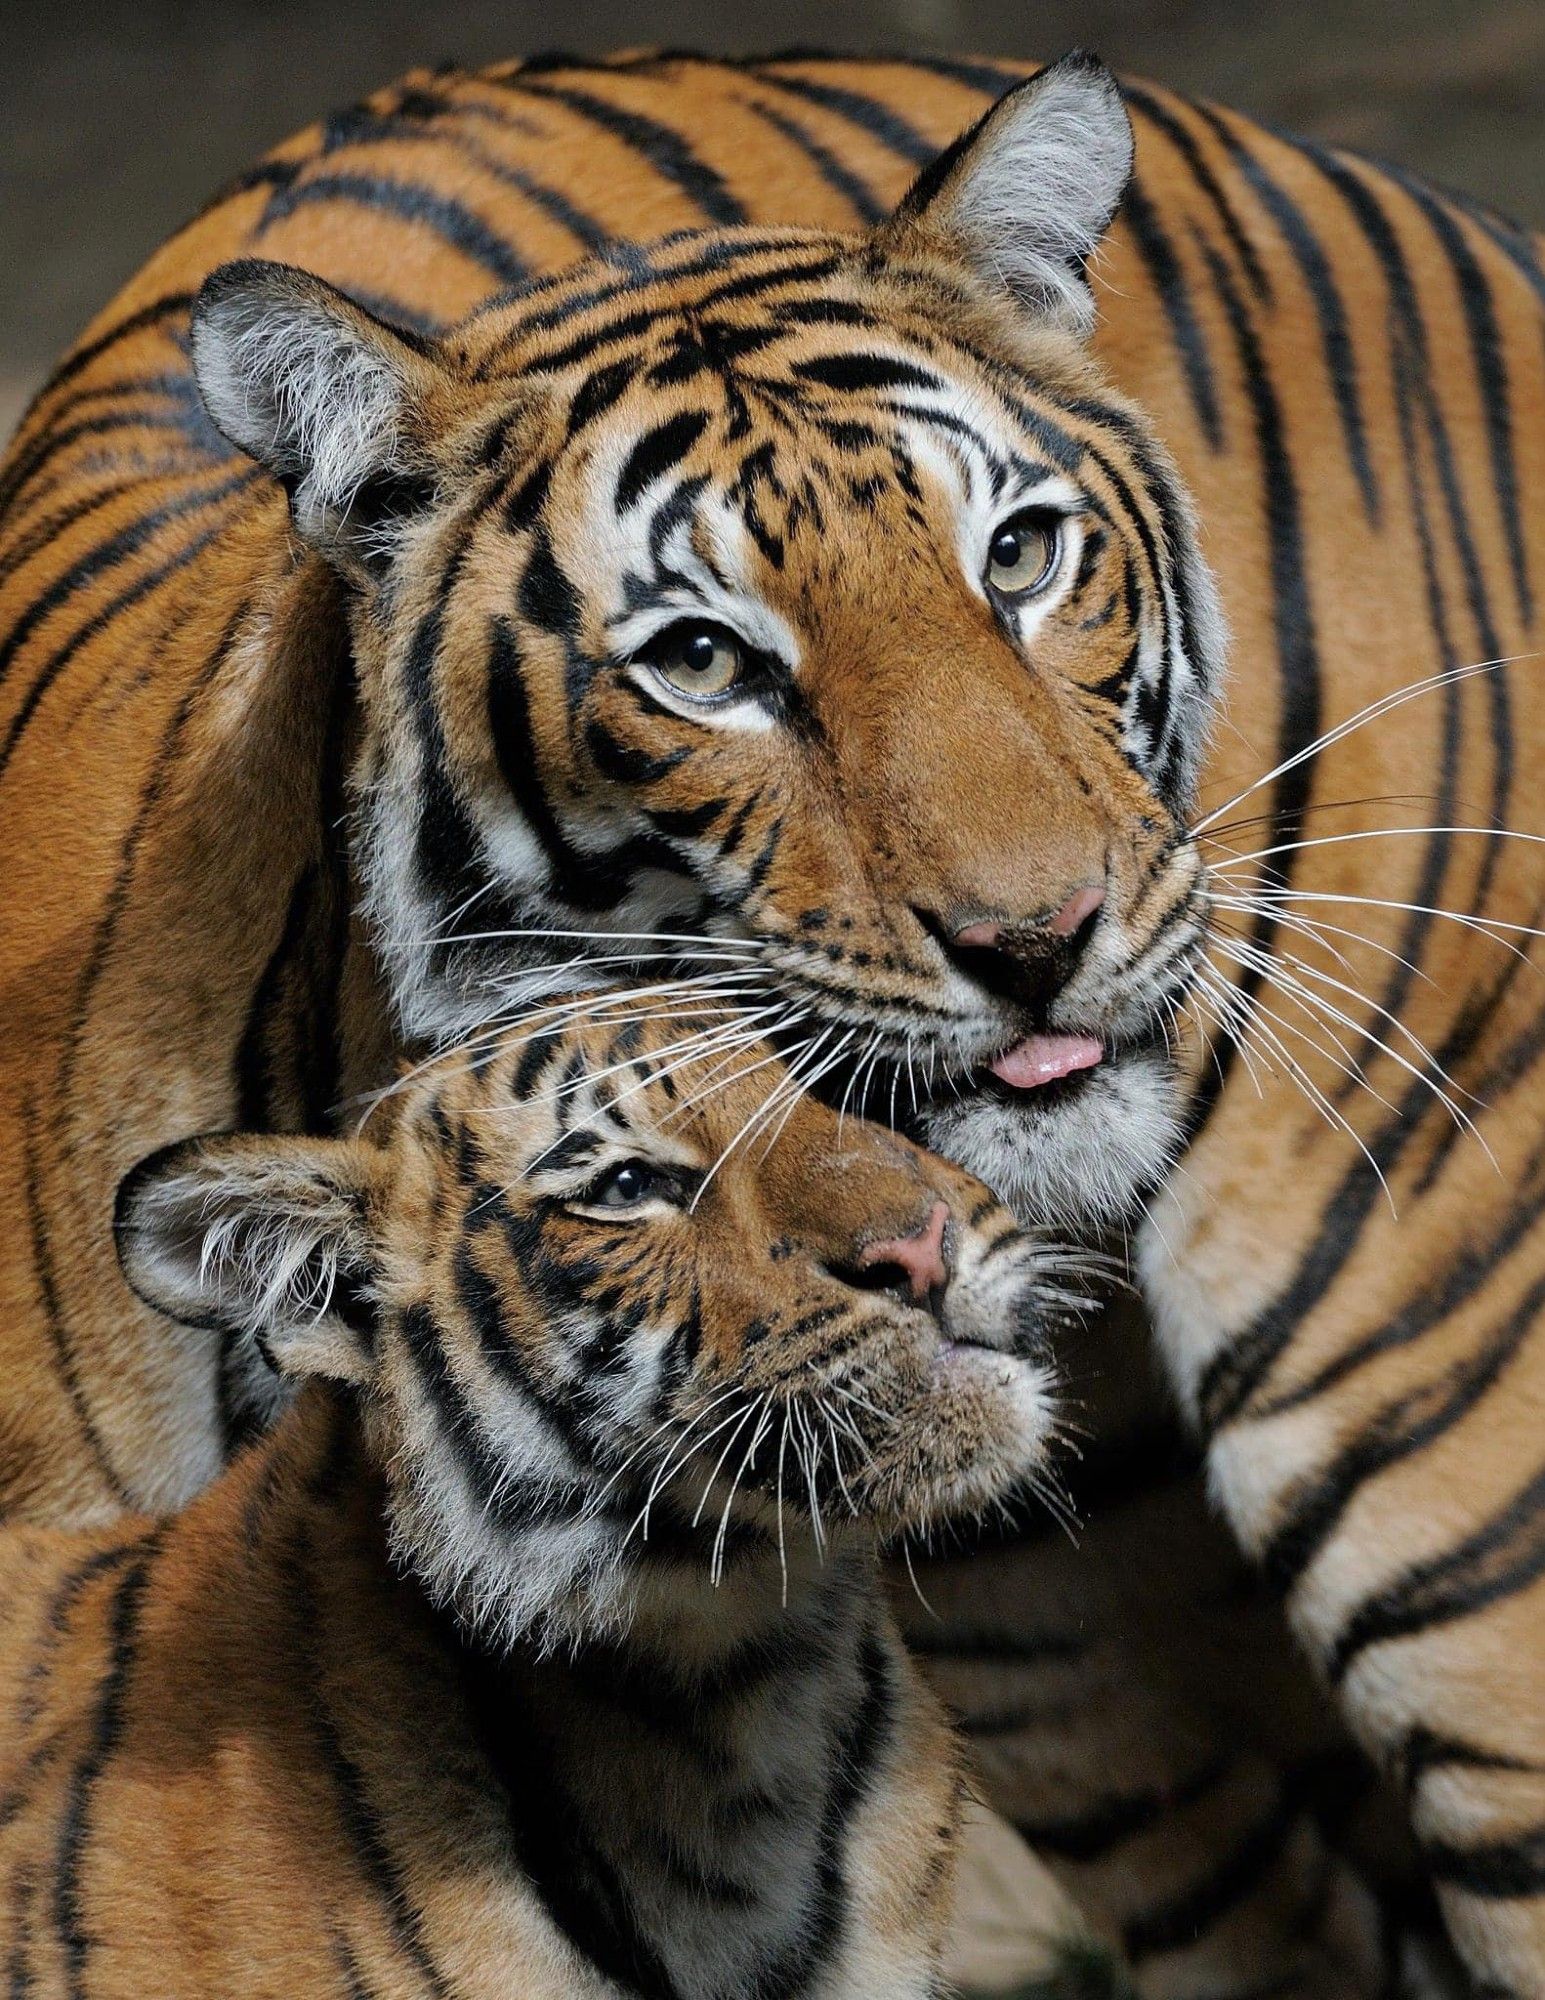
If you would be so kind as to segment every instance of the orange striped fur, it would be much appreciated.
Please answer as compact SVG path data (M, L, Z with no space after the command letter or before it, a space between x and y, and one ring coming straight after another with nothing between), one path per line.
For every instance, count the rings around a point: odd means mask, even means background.
M1060 333L1016 350L1063 408L1102 379L1143 409L1192 490L1231 635L1231 683L1192 820L1288 763L1198 838L1211 889L1210 974L1184 1028L1188 1149L1137 1233L1137 1257L1167 1373L1202 1441L1211 1491L1406 1812L1459 1947L1490 1993L1545 1994L1545 1475L1541 1466L1541 1002L1525 954L1540 913L1538 849L1454 827L1542 829L1538 603L1545 548L1545 396L1539 243L1458 196L1135 84L1136 178L1095 272L1095 375ZM709 227L773 232L770 260L880 224L918 171L1024 70L1014 65L794 57L740 64L648 55L417 75L283 145L159 252L95 323L25 417L0 482L0 834L8 859L0 1039L6 1360L2 1491L10 1514L90 1526L133 1506L179 1505L216 1474L248 1416L213 1347L126 1301L106 1226L117 1178L149 1147L218 1125L309 1128L390 1069L391 1002L366 943L344 831L345 779L377 719L356 704L341 583L293 537L279 490L212 430L191 385L188 311L207 274L253 254L318 273L420 338L597 248ZM1055 900L1087 864L1080 774L1130 835L1144 808L1059 681L1019 787L982 713L1022 720L1023 693L959 607L940 611L862 514L786 536L831 603L901 604L873 670L915 678L920 657L976 661L962 681L851 808L866 843L898 797L896 881L942 850L978 896ZM1263 1886L1291 1904L1302 1816L1291 1787L1224 1827L1209 1773L1259 1749L1235 1719L1196 1757L1182 1727L1140 1780L1050 1772L1016 1795L1046 1740L1028 1701L1002 1743L1004 1809L1070 1841L1068 1870L1120 1931L1152 1993L1245 1991L1270 1958L1229 1932ZM1293 1963L1307 1920L1290 1908L1277 1929L1297 1991L1376 1991L1357 1951ZM1427 675L1506 657L1518 664L1432 689L1310 758L1320 732ZM1095 1639L1068 1623L999 1634L1032 1686ZM1161 1887L1121 1833L1149 1795L1164 1805L1178 1878ZM959 273L895 230L883 240L949 290ZM1011 342L1008 308L974 291L972 329ZM1246 1060L1215 1015L1264 1005ZM962 1652L956 1699L1003 1708ZM466 703L447 706L457 756L482 740ZM1018 838L1042 797L1064 846ZM852 689L840 743L880 724ZM808 857L829 827L813 810L792 822ZM1064 651L1058 673L1087 690L1101 670ZM1459 1127L1434 1094L1434 1063L1453 1079ZM1295 1085L1282 1044L1304 1063L1318 1099ZM1017 1551L1031 1602L1039 1550ZM471 321L457 365L489 331Z

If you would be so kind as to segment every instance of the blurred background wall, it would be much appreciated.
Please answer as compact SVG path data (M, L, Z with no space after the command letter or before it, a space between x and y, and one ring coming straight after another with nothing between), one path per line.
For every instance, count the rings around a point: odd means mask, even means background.
M1266 0L772 0L359 0L8 0L0 20L0 438L55 355L160 239L227 176L291 130L423 61L477 62L559 46L587 51L652 42L757 52L797 43L864 50L905 44L1041 57L1084 43L1116 65L1337 141L1401 160L1475 192L1521 220L1545 227L1545 0Z

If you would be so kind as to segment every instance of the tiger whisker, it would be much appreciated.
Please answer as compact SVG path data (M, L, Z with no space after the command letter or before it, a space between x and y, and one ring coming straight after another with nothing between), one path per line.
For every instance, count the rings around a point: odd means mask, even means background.
M1247 892L1252 907L1263 915L1273 915L1271 904L1306 902L1361 906L1427 916L1456 923L1462 927L1480 932L1521 958L1528 954L1500 932L1533 937L1545 937L1545 928L1489 917L1482 917L1437 906L1420 905L1394 899L1360 896L1347 893L1269 886L1254 888Z
M800 1103L824 1077L840 1064L848 1046L859 1031L856 1026L849 1029L845 1035L791 1095L764 1143L761 1156L764 1160L772 1150L785 1127Z
M1328 1042L1311 1033L1300 1023L1288 1019L1262 1002L1258 996L1249 996L1246 1004L1255 1015L1272 1022L1280 1032L1293 1035L1312 1049L1392 1114L1396 1108L1366 1077L1357 1066L1346 1046L1334 1033L1330 1024L1314 1009L1309 998L1281 986L1282 995L1325 1032Z
M1371 1150L1350 1122L1323 1093L1275 1032L1261 1019L1262 1009L1256 1001L1248 1018L1245 1032L1254 1032L1277 1054L1301 1090L1332 1126L1345 1132L1367 1159L1383 1189L1392 1213L1398 1213L1384 1174ZM1242 998L1223 976L1204 964L1198 967L1198 976L1215 982L1215 990L1236 1002Z
M718 1524L710 1559L710 1579L715 1588L722 1581L724 1553L731 1511L739 1486L757 1451L771 1421L771 1390L764 1392L759 1404L760 1414L750 1442L733 1479Z
M702 1437L692 1441L687 1450L693 1429L725 1401L740 1393L738 1386L727 1391L694 1416L681 1436L674 1442L649 1486L642 1509L624 1536L624 1547L636 1529L641 1530L641 1540L647 1543L651 1510L657 1496L670 1479L727 1427L738 1421L743 1412L733 1412Z
M1317 994L1313 1003L1335 1020L1359 1033L1413 1075L1438 1076L1447 1087L1481 1106L1483 1102L1446 1071L1423 1041L1389 1009L1321 968L1313 967L1289 951L1274 955L1244 940L1235 940L1229 948L1253 954L1263 961L1276 961L1267 973L1282 990L1297 989L1304 998L1310 997L1301 982L1307 978L1357 1001L1391 1024L1392 1031L1399 1034L1421 1059L1421 1069L1416 1068L1383 1039ZM1472 1120L1441 1091L1436 1092L1453 1116L1480 1139ZM1294 974L1281 969L1291 965Z
M1436 982L1422 967L1393 948L1366 934L1297 913L1282 910L1272 914L1278 925L1320 945L1344 965L1350 966L1350 958L1327 940L1333 936L1361 945L1400 965L1425 984L1435 987ZM1214 892L1208 897L1212 906L1230 913L1245 916L1259 913L1247 899L1232 894L1220 896Z
M786 1074L776 1081L755 1111L744 1122L721 1151L694 1194L690 1209L694 1211L709 1186L743 1140L757 1128L772 1104L789 1085L796 1064L806 1059L828 1039L837 1024L833 1024L824 1030L791 1061L775 1052L749 1068L742 1075L749 1075L773 1062L786 1061Z
M707 1477L690 1524L694 1529L699 1525L710 1494L716 1484L725 1462L741 1431L759 1406L755 1400L747 1402L738 1414L736 1424Z
M1228 812L1259 789L1325 751L1349 735L1408 702L1449 685L1536 659L1537 653L1525 653L1447 669L1379 697L1257 777L1190 828L1193 837L1215 825Z
M1295 822L1310 815L1341 810L1351 810L1374 805L1410 805L1436 802L1436 793L1370 795L1352 799L1313 802L1291 807L1289 817ZM1269 811L1244 817L1213 827L1207 834L1200 834L1198 829L1192 829L1193 836L1223 845L1222 835L1237 833L1254 826L1276 826L1282 815Z
M743 1048L737 1047L721 1058L705 1076L702 1086L679 1103L669 1116L676 1117L710 1096L760 1069L777 1056L768 1057L726 1076L725 1072ZM787 1011L747 1038L743 1047L751 1047L776 1035L786 1035L789 1030L808 1017L808 1011L790 1004ZM792 1060L799 1051L784 1050L785 1058Z
M1233 855L1227 861L1211 864L1215 873L1226 876L1231 869L1286 854L1380 839L1444 836L1473 837L1516 841L1528 844L1545 845L1545 835L1514 828L1455 824L1364 829L1277 843L1270 846Z

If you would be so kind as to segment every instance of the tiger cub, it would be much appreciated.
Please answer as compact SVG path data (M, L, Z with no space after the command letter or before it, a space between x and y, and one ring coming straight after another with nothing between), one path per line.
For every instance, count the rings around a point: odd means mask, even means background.
M0 1541L0 1713L4 1718L0 1879L11 1885L1 1953L28 1994L169 2000L310 1996L580 1996L929 1996L950 1904L961 1764L942 1712L902 1649L880 1590L877 1540L1001 1503L1043 1463L1055 1424L1041 1331L1055 1299L1056 1264L966 1172L795 1094L773 1147L755 1130L780 1069L765 1049L681 1058L681 1023L620 1026L594 1015L553 1034L435 1060L407 1080L358 1139L207 1136L151 1157L123 1183L116 1230L134 1288L178 1319L222 1330L241 1364L303 1384L270 1432L184 1513L83 1534L17 1528Z

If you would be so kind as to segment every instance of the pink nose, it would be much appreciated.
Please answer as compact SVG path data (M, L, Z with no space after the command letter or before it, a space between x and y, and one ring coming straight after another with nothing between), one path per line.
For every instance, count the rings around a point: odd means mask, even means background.
M944 1256L944 1236L950 1212L946 1203L941 1200L935 1202L923 1226L911 1235L871 1243L864 1248L857 1259L861 1269L882 1265L894 1266L904 1274L914 1300L923 1301L946 1285L948 1277Z
M1078 889L1041 927L1057 937L1071 937L1101 908L1105 899L1104 886L1091 885ZM954 934L953 942L957 947L991 949L999 945L1008 926L991 919L966 925Z

